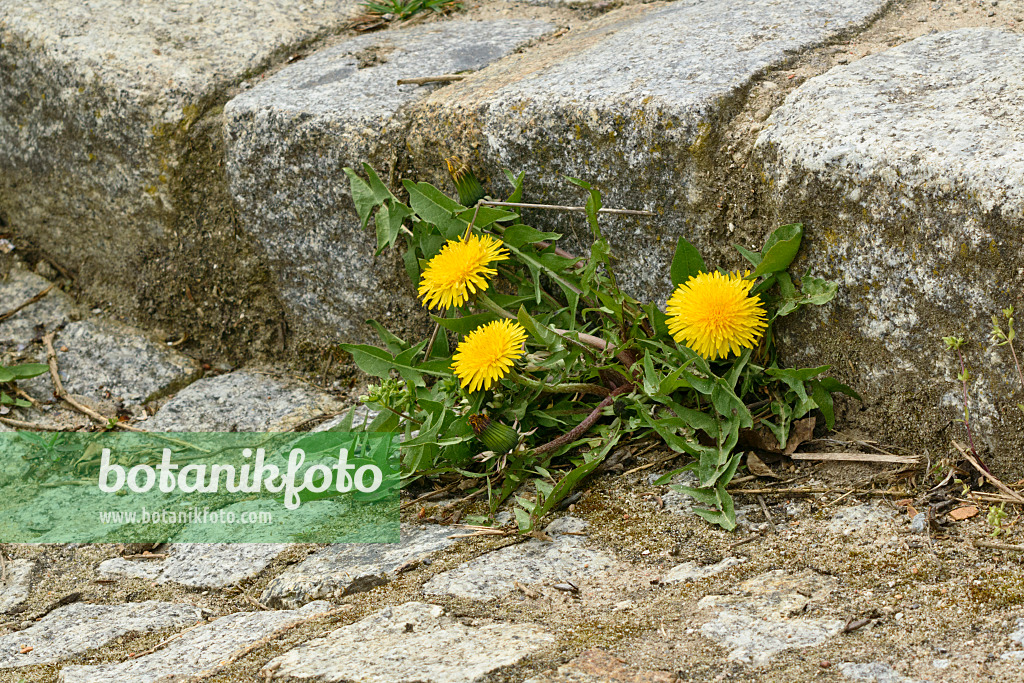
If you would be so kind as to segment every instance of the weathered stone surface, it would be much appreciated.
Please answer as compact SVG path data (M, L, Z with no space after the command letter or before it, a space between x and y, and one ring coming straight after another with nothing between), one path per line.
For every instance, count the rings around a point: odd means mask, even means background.
M493 551L434 577L423 586L425 595L448 595L482 601L493 600L513 590L515 582L526 584L573 580L606 571L614 565L615 559L606 552L585 547L587 537L578 535L587 524L581 519L563 517L551 523L544 531L554 540L531 539L527 542Z
M188 164L200 162L186 144L191 127L225 91L291 47L339 27L357 6L354 0L282 1L257 5L241 0L166 4L158 0L85 3L69 1L28 0L0 5L0 140L0 210L10 224L70 265L85 266L85 272L108 284L110 292L136 279L137 271L153 254L148 248L178 241L169 231L181 206L180 190Z
M36 335L37 326L43 326L49 331L70 319L74 311L73 301L63 292L55 286L44 298L19 312L10 318L0 323L0 342L12 342L17 345L29 343ZM50 286L50 282L35 274L21 268L12 268L5 279L0 280L0 300L5 311L29 300Z
M201 379L182 390L163 406L153 418L143 424L149 431L285 431L312 417L333 411L339 405L331 396L295 380L277 378L251 370L242 370L219 376Z
M538 626L487 622L470 625L444 615L441 606L410 602L379 611L353 624L340 628L324 638L312 640L269 662L263 671L272 673L274 681L355 681L359 683L396 683L404 681L421 681L425 683L457 683L477 681L490 672L513 664L553 643L555 638Z
M100 319L90 319L70 323L55 338L59 372L65 388L69 393L99 400L109 400L133 404L141 404L177 390L200 376L202 372L199 363L148 337L138 330L119 323ZM53 386L49 373L24 383L42 398L53 396ZM38 360L45 361L45 354Z
M399 322L420 308L400 261L389 257L373 257L376 244L372 229L363 232L355 215L343 167L361 168L362 162L393 165L392 150L402 146L407 123L402 109L431 91L430 87L396 84L396 79L423 76L426 63L432 75L478 69L555 27L538 21L450 22L351 38L288 67L229 102L225 108L230 188L241 209L244 229L265 249L267 263L278 278L282 300L290 309L290 327L321 339L376 339L363 322L368 318L381 318L386 325Z
M547 671L536 677L528 679L525 683L671 683L678 679L675 675L662 671L642 671L629 668L624 661L597 647L585 652L565 665L558 667L557 671Z
M892 511L882 505L869 503L863 505L843 507L835 511L828 524L828 530L832 533L846 536L851 535L869 534L877 536L883 531L891 531L891 526L894 515Z
M920 681L901 675L889 665L881 662L872 662L870 663L840 663L839 669L843 676L849 680L867 683L923 683Z
M258 574L279 554L287 548L287 544L230 543L209 544L176 543L170 546L170 555L164 561L133 561L122 558L112 558L101 563L98 568L100 574L106 576L120 575L154 580L158 583L175 583L198 588L217 588L233 584Z
M5 613L20 605L28 598L31 586L32 576L37 565L33 560L22 559L17 559L6 563L6 577L0 588L0 612Z
M833 304L800 316L778 337L788 363L831 363L840 380L853 384L867 401L868 411L848 413L849 424L891 443L946 446L949 421L962 414L957 355L944 350L941 337L957 334L970 340L964 350L971 373L971 420L976 432L997 448L992 464L1000 476L1016 478L1024 474L1024 463L1017 457L1024 433L1011 359L999 350L985 350L993 316L1016 300L1024 280L1018 237L1024 216L1024 87L1017 67L1024 59L1024 36L991 29L973 28L926 36L811 79L793 92L768 120L754 148L779 222L802 221L807 225L804 247L794 269L840 280L839 295Z
M62 683L154 683L167 680L171 676L185 678L213 668L236 652L280 629L325 612L331 608L330 603L320 601L307 605L299 610L235 613L217 619L207 625L194 629L153 654L115 664L72 666L62 669L58 680Z
M720 574L735 566L745 563L746 558L740 557L726 557L719 562L711 565L701 566L694 562L686 562L674 567L659 579L659 583L664 584L680 583L699 580Z
M766 664L776 653L789 649L815 646L838 634L844 625L843 621L799 616L811 600L821 600L835 588L835 580L808 570L792 574L784 570L774 570L740 583L736 595L709 595L698 602L698 609L717 611L717 616L703 625L700 630L703 635L730 650L728 659L760 666Z
M151 601L111 606L77 603L56 609L37 623L24 630L0 636L0 669L8 669L52 662L101 646L117 637L130 633L147 633L170 628L178 628L194 624L201 616L200 610L190 605ZM26 645L32 647L32 651L21 654L22 648Z
M620 283L649 299L664 299L670 289L669 264L679 234L703 244L722 244L721 234L711 234L721 188L706 176L707 167L722 160L712 158L724 124L741 108L746 87L758 75L787 61L794 52L819 44L868 21L889 3L884 0L823 3L812 0L742 0L734 2L677 2L661 6L632 6L611 12L552 42L502 61L465 80L436 92L417 107L408 145L419 175L432 172L440 183L444 177L442 156L452 149L465 155L481 174L489 177L492 196L510 192L500 168L527 173L527 200L570 205L585 195L562 178L566 175L590 181L603 192L605 205L658 211L658 218L601 218L607 235L621 264ZM590 230L578 215L532 212L527 222L557 229L570 237L569 246L590 248Z
M323 598L339 598L345 595L365 591L388 582L394 577L398 568L457 542L447 537L452 534L451 528L437 525L416 526L406 525L401 530L402 541L397 544L347 544L333 545L323 549L269 582L260 599L263 604L274 607L294 608L312 600Z

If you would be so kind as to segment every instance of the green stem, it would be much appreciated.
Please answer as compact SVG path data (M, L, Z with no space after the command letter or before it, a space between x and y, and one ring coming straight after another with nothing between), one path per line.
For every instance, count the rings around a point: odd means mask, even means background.
M497 304L481 291L477 293L475 301L479 306L502 317L513 320L517 320L516 316L513 315L501 307Z
M610 392L607 388L598 385L587 383L569 383L549 385L527 377L512 370L510 378L526 387L550 393L586 393L595 394L601 396L608 396Z

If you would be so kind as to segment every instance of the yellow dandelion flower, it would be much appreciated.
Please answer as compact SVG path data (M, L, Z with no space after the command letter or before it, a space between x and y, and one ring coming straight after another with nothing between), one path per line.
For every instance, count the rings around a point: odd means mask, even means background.
M467 301L471 294L488 289L487 277L495 274L497 270L487 267L491 262L506 260L508 254L501 246L501 242L487 234L480 236L471 234L467 239L449 240L436 256L432 258L423 272L418 292L427 307L445 309L460 306Z
M504 319L484 324L468 334L459 345L453 359L452 368L459 379L462 387L468 387L469 392L474 392L480 388L490 389L493 384L509 372L515 361L523 355L521 347L527 336L525 329L518 323Z
M723 275L719 272L697 274L679 286L667 301L668 329L676 341L687 345L702 357L712 360L734 353L739 354L742 348L753 348L767 326L764 309L758 296L750 296L750 289L754 283L738 273Z

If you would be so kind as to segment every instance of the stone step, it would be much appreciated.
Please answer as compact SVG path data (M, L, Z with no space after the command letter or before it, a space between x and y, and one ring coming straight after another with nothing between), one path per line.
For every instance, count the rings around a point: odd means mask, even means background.
M273 431L288 431L309 420L341 411L341 404L333 396L295 379L282 378L254 369L246 369L199 380L179 392L143 425L148 431L183 432L232 431L250 432Z
M398 79L454 73L481 68L556 27L540 21L504 20L483 22L453 21L351 38L287 67L229 102L224 111L230 191L240 207L242 229L264 249L266 266L273 272L292 330L319 341L377 339L363 321L374 317L389 325L407 323L410 316L416 319L419 306L400 260L389 254L376 257L373 229L363 230L354 210L343 167L360 168L365 161L394 170L409 127L408 107L427 96L437 86L395 85Z
M269 662L262 670L270 681L346 681L357 680L361 683L398 683L406 681L422 681L426 683L468 683L482 679L489 673L514 664L550 645L555 637L544 629L534 625L501 623L486 619L466 620L447 615L441 606L416 602L408 602L397 606L384 608L357 622L334 631L323 638L312 640Z
M260 603L277 608L294 608L316 599L339 599L344 596L366 591L389 582L404 568L415 562L421 562L435 552L453 544L452 527L431 525L423 526L404 525L401 530L401 542L397 544L354 545L350 544L335 544L316 552L301 563L271 580L260 597Z
M174 543L168 548L169 556L164 560L133 561L118 557L104 561L96 569L103 578L121 576L146 579L160 584L173 583L194 588L222 588L255 576L264 570L272 560L288 548L289 544L249 543L194 544L186 543Z
M234 655L277 632L327 612L331 606L328 602L320 601L306 605L303 609L262 612L240 612L220 617L173 640L165 647L151 654L114 664L68 666L62 669L58 679L59 683L152 683L169 680L185 680L189 677L212 672Z
M25 630L0 636L0 670L10 669L55 662L104 645L121 636L131 633L149 633L172 628L178 629L195 624L201 617L201 611L191 605L152 601L117 605L98 605L77 603L58 608Z
M992 316L1019 301L1024 269L1019 243L1024 220L1024 88L1019 67L1024 61L1024 36L994 29L972 28L925 36L811 79L793 92L768 120L756 143L755 158L768 182L770 207L778 222L803 221L806 227L805 245L794 268L841 282L835 303L807 313L780 335L780 345L791 363L832 364L837 377L857 387L867 401L867 411L847 413L848 424L885 442L947 449L949 422L963 415L958 356L944 349L943 336L966 337L972 425L994 449L995 470L1012 481L1024 475L1024 463L1016 456L1024 442L1018 407L1020 392L1009 351L987 350Z
M722 179L711 168L731 162L719 149L726 125L743 107L747 90L756 78L791 61L795 54L836 39L866 24L890 4L884 0L858 0L827 4L810 0L739 0L731 2L676 2L661 6L638 5L622 8L587 23L556 41L510 58L431 95L416 107L407 142L415 168L443 182L443 155L450 150L467 155L477 172L490 177L491 194L505 194L511 190L500 170L525 171L527 201L560 204L582 204L586 196L563 177L583 178L602 191L604 205L656 211L657 219L634 217L601 218L620 266L619 283L662 304L670 292L669 266L679 236L683 235L712 254L731 250L717 218ZM592 237L581 215L533 211L527 220L565 234L570 251L588 251Z

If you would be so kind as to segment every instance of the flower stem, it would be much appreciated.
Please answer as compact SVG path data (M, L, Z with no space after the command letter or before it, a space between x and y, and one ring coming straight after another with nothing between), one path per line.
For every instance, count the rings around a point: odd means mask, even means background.
M610 392L607 388L595 384L585 383L569 383L549 385L525 376L512 370L510 377L515 381L529 388L550 393L588 393L603 396L608 396Z
M1007 344L1009 345L1013 359L1014 359L1015 365L1019 380L1024 389L1024 375L1022 375L1020 364L1019 364L1017 355L1015 352L1014 346L1012 340Z
M513 315L498 305L485 294L482 291L477 293L475 301L480 307L485 309L502 317L513 320L517 320L516 316Z
M961 350L957 348L958 355L961 369L961 373L963 388L964 420L970 447L972 453L987 470L988 468L982 463L975 447L972 431L970 426L969 417L967 378L964 358Z

